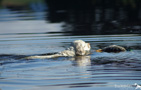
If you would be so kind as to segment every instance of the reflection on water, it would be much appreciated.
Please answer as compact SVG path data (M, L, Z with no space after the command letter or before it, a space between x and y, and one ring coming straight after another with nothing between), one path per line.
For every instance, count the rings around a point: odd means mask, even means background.
M91 0L87 1L77 0L79 1L71 0L67 1L63 0L34 0L26 0L24 3L22 0L12 2L8 0L1 0L1 7L2 7L0 11L0 21L10 21L31 20L45 20L48 22L54 23L58 23L63 22L62 29L63 33L67 35L84 35L105 34L137 34L141 33L141 9L140 4L141 6L141 1L139 0L133 0L129 1L125 0L105 0L107 1L99 0Z
M140 40L141 36L139 35L106 35L72 36L65 36L61 33L48 34L46 33L26 33L24 34L9 34L8 38L6 33L3 37L0 39L1 43L0 48L0 86L2 90L16 90L14 89L36 90L43 89L41 90L49 89L54 90L63 89L67 90L68 89L75 89L77 90L82 89L86 89L90 90L97 89L102 90L103 88L107 90L112 89L110 90L115 90L122 89L122 87L116 87L119 85L127 85L129 90L135 89L135 86L131 86L135 83L140 84L141 68L140 63L141 65L141 50L140 46L141 42ZM53 59L43 59L26 60L22 58L29 55L38 54L42 54L52 52L56 52L64 50L72 41L77 39L82 39L85 41L90 43L92 47L92 51L91 55L87 56L80 56L72 58L70 57L61 57ZM132 47L132 51L125 52L119 53L97 53L93 50L112 44L119 44L117 45ZM5 37L6 34L6 38Z
M74 66L76 63L76 66L86 66L91 65L91 63L90 56L76 56L75 59Z
M100 34L127 34L137 33L141 33L141 1L137 0L105 0L86 0L88 1L82 0L67 0L69 1L63 0L53 0L55 1L49 0L45 0L49 8L48 9L48 15L47 17L49 21L54 22L65 22L65 24L63 30L66 32L72 32L68 34L75 35L84 35L89 34L87 35Z
M59 0L56 7L53 6L57 4L51 1L53 0L45 0L45 2L42 0L11 0L0 0L1 5L0 6L0 89L3 90L57 90L87 90L104 90L115 90L124 89L133 90L136 88L135 83L141 85L141 47L140 22L140 17L134 17L139 19L139 21L133 20L134 22L131 27L126 27L132 24L130 22L128 23L124 22L125 30L129 31L133 30L132 34L126 34L129 32L122 32L125 34L117 34L119 27L123 29L121 20L130 21L125 17L129 15L124 15L126 11L124 5L119 9L117 13L121 13L121 18L117 21L119 19L109 18L115 16L110 13L113 13L116 8L112 9L104 9L107 2L103 3L101 7L100 2L104 0L99 0L97 7L92 9L94 12L87 11L89 3L86 0L86 7L83 6L84 2L83 1L80 7L76 7L81 3L79 2L75 3L71 0L75 8L68 6L66 11L64 8L68 5L66 4L58 4L64 0ZM51 59L42 59L26 60L22 58L32 55L37 55L55 52L59 52L63 50L69 46L71 42L78 39L81 39L91 44L92 49L91 54L87 56L69 57L62 57ZM95 50L113 44L120 45L127 49L131 49L131 51L119 53L96 53ZM125 4L126 3L132 6L137 4L132 4L126 0L125 0ZM136 12L140 11L139 4L137 6L138 10ZM90 0L95 4L97 0ZM109 31L111 35L106 35ZM134 32L135 26L137 32ZM103 35L95 35L97 34L105 34ZM100 15L106 15L104 17ZM136 14L134 12L133 16ZM84 10L81 10L83 7ZM63 5L60 7L58 6Z

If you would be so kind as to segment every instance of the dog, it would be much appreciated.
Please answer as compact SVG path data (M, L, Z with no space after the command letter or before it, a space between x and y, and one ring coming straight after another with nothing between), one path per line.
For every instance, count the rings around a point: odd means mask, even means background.
M68 57L81 56L90 54L90 50L91 48L90 43L86 43L85 41L81 40L76 40L71 43L71 47L66 50L56 53L57 54L48 55L38 56L40 55L35 56L31 56L25 58L27 59L41 59L50 58L63 57L61 56Z

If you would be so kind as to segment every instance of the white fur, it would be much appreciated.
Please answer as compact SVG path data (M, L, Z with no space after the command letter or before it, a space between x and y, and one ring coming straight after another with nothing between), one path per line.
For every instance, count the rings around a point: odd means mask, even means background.
M90 48L91 48L89 43L86 43L82 40L74 40L76 41L72 42L72 47L71 47L68 49L56 54L52 55L38 56L34 56L26 57L26 59L32 59L41 58L39 59L51 58L63 56L77 56L88 55L90 50Z
M89 43L85 43L85 42L81 40L77 40L72 43L72 44L74 48L76 56L77 55L86 55L88 51L89 53L90 49L91 48Z

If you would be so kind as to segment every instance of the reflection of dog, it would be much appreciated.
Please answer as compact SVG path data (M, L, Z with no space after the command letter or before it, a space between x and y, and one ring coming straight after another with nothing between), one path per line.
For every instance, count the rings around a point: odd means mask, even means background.
M71 45L73 46L69 48L68 49L58 53L51 55L37 56L31 56L25 58L27 59L35 59L39 58L42 59L47 58L51 58L65 56L77 56L88 55L90 51L91 48L89 43L87 43L82 40L75 40L74 43L73 41Z
M75 59L75 65L80 66L86 66L91 65L91 63L90 56L76 56Z
M116 45L111 45L102 49L96 50L96 52L112 52L116 53L119 52L123 52L127 50L123 47Z

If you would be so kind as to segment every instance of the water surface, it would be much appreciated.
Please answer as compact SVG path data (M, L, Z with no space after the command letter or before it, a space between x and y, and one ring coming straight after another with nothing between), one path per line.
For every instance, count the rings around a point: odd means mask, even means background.
M3 90L87 90L101 90L105 89L106 90L135 90L136 86L134 84L136 83L140 85L141 83L141 34L113 34L107 35L109 34L101 35L75 35L71 33L73 32L68 32L64 31L66 23L62 21L60 22L56 22L52 23L48 20L45 19L48 13L41 9L42 10L37 11L33 9L33 11L29 10L13 10L6 8L1 8L0 11L0 89ZM66 49L72 41L76 40L81 39L91 44L92 49L91 54L87 56L75 57L62 57L50 59L38 59L28 60L22 58L32 55L37 55L55 52L59 52ZM132 50L127 52L117 53L96 53L94 50L113 44L120 45L126 48ZM69 29L73 29L70 26Z
M99 35L77 36L66 36L62 34L64 33L59 33L49 34L45 32L39 33L2 33L0 41L0 64L1 62L0 71L0 86L2 90L40 90L38 89L46 90L44 89L51 90L69 90L74 89L72 90L86 89L91 90L96 89L101 90L103 89L110 90L108 89L117 90L125 88L131 90L135 89L134 83L140 84L141 79L141 55L140 57L141 51L140 46L141 42L140 40L141 36L139 35ZM77 39L81 39L87 42L91 43L92 48L92 54L88 56L71 58L63 57L52 59L38 59L30 60L20 59L28 55L43 54L53 52L58 52L64 50L72 41ZM112 54L114 53L97 53L93 51L94 50L111 44L115 44L132 48L132 51L120 53Z

